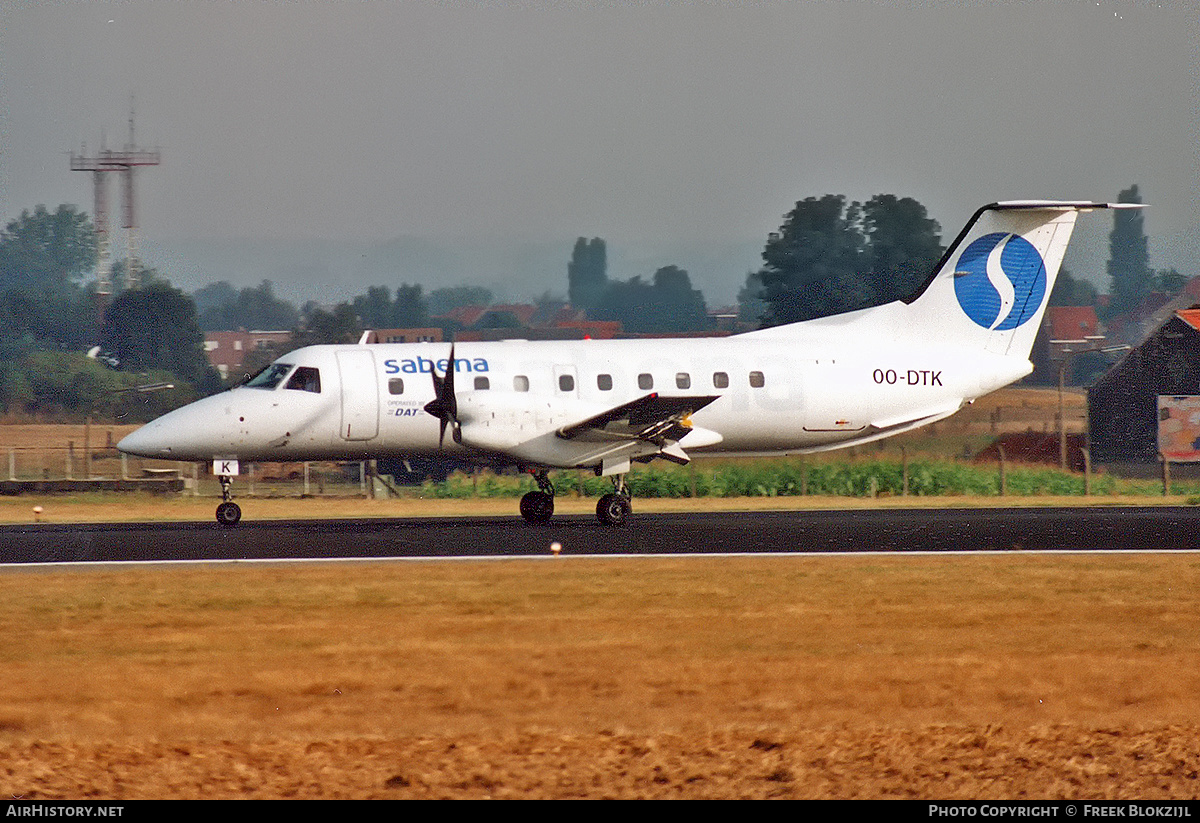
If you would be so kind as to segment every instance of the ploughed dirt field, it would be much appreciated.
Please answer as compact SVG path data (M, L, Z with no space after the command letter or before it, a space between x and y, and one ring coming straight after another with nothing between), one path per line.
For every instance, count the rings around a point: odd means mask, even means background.
M18 798L1191 798L1200 794L1200 558L1188 554L1010 555L633 559L554 557L515 560L362 562L353 564L215 564L83 569L27 568L0 572L0 791Z

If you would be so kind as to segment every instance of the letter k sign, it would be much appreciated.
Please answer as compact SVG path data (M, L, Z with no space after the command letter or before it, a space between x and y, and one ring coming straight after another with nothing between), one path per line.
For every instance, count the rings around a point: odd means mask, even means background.
M239 473L239 464L237 459L216 459L213 463L213 474L219 476L237 476Z

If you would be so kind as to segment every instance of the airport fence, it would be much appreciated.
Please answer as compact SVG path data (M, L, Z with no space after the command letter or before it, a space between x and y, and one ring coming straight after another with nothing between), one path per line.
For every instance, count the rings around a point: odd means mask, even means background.
M992 464L942 458L901 460L823 457L813 459L701 460L682 467L658 463L635 467L626 478L634 498L708 498L820 496L865 498L907 496L1127 496L1200 495L1200 481L1194 476L1163 476L1159 478L1124 478L1106 473L1065 471L1045 466L998 463ZM330 496L460 498L517 497L537 487L531 476L518 472L456 471L443 479L381 474L374 460L342 462L243 463L235 488L238 497L313 497ZM104 481L131 481L127 487L152 488L154 481L177 481L169 486L195 496L220 496L220 486L209 465L130 457L110 448L86 450L69 447L8 447L6 451L7 466L0 467L0 480L4 493L17 493L41 481L73 481L68 490L86 490L91 480L99 491ZM613 489L611 480L585 471L563 470L551 475L558 494L597 498Z
M87 450L70 445L65 447L7 447L3 452L6 463L0 467L0 483L9 494L50 484L71 491L87 491L90 482L97 490L111 488L112 481L129 481L127 488L152 488L154 481L162 481L171 488L182 488L183 493L201 496L220 496L220 486L209 465L132 457L111 448ZM369 496L375 492L371 463L361 462L245 463L237 480L238 496Z

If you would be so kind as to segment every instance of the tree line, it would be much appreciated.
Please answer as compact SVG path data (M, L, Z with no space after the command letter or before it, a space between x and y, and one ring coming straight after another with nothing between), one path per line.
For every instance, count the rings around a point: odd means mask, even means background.
M769 235L763 254L764 267L748 276L743 291L746 300L757 298L758 317L766 326L795 322L876 305L906 297L923 283L944 252L938 223L929 217L924 206L911 199L881 194L864 203L848 202L842 194L802 199L785 217L780 230Z
M204 332L225 329L284 329L293 331L292 346L355 342L363 328L424 328L456 306L491 304L493 295L482 287L460 286L425 291L421 285L370 286L364 294L330 307L311 302L297 307L276 295L271 281L240 289L220 280L187 295L152 268L143 273L141 287L101 297L88 279L97 261L96 235L87 214L64 204L52 212L41 206L23 212L0 232L0 408L6 416L83 414L106 409L144 420L169 407L224 388L204 353ZM882 194L862 203L830 194L799 200L764 244L761 267L745 274L738 296L739 317L749 326L768 326L815 318L905 298L922 285L944 252L940 226L915 199ZM617 320L628 333L679 333L711 329L704 295L693 286L687 271L672 265L660 267L649 278L610 279L604 239L579 237L567 265L567 300L594 320ZM1141 210L1115 211L1108 268L1112 299L1102 307L1094 284L1063 270L1050 298L1054 305L1095 305L1104 318L1130 311L1155 290L1179 291L1187 279L1174 270L1152 271ZM153 395L127 391L146 382L173 382L173 391ZM1123 202L1141 202L1135 185L1119 194ZM122 283L120 260L114 266L113 284Z
M33 415L40 417L114 415L142 421L220 387L219 375L208 365L190 297L149 271L144 288L111 296L97 294L94 283L85 282L97 262L97 237L88 215L66 204L52 212L40 205L10 221L0 234L0 407L6 417ZM164 392L135 392L135 387L170 383L174 387ZM114 367L113 351L120 351L119 369Z
M881 194L865 203L849 202L842 194L802 199L785 217L780 230L770 234L762 254L763 268L748 273L738 295L739 319L754 326L778 325L848 311L902 298L923 281L942 254L939 225L927 215L925 207L913 199ZM576 242L567 272L570 304L586 309L592 319L620 321L625 331L666 333L701 330L711 327L703 294L692 286L687 272L673 265L658 269L649 282L637 276L625 281L608 279L605 241L580 237Z

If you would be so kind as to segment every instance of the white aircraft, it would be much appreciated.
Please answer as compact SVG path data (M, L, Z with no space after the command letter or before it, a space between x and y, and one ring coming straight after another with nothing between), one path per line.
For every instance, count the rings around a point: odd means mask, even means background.
M531 473L540 487L521 498L520 512L529 523L544 523L554 514L554 490L548 475L554 469L589 469L614 481L596 508L601 523L625 524L632 507L624 478L633 463L660 458L686 464L694 454L775 455L814 452L866 443L947 418L965 404L1031 373L1030 351L1079 212L1133 204L1014 200L984 206L971 218L917 294L905 301L722 338L330 345L301 348L280 358L243 385L180 408L134 431L117 445L122 452L152 458L212 462L224 490L216 520L233 526L242 516L229 491L240 461L357 460L441 455L488 465L513 464Z

